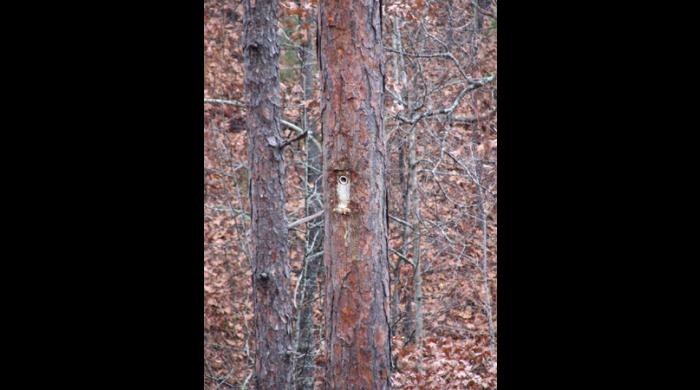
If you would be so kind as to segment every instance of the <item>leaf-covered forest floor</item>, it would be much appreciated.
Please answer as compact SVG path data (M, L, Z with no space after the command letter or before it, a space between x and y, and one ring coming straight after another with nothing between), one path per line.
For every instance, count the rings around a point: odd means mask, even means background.
M384 1L384 25L386 68L385 123L388 150L389 226L390 266L399 266L398 281L391 269L392 293L398 288L399 305L392 342L392 357L396 363L392 376L392 387L406 389L496 389L497 364L490 343L497 346L497 212L496 37L494 17L483 16L483 27L477 34L473 32L475 12L471 1ZM204 103L205 175L204 271L205 289L204 335L205 350L205 389L252 388L253 343L249 233L246 133L244 127L245 110L237 104ZM205 97L243 103L242 3L238 1L208 0L204 1ZM315 25L303 22L316 7L316 1L280 2L281 85L284 120L301 127L301 114L306 107L310 120L319 120L318 67L314 67L315 82L312 99L303 100L298 52L309 34L315 34ZM285 150L288 219L290 223L305 216L305 142L295 142ZM413 228L419 229L425 337L422 349L412 342L414 299ZM412 133L415 137L417 192L420 197L420 219L403 205L407 182L406 156ZM289 231L290 259L293 271L290 289L296 296L302 268L307 224L300 224ZM324 359L322 333L317 331L318 344L316 388L321 388ZM323 325L322 296L316 300L315 323L318 328ZM298 135L298 131L286 125L282 133L288 140ZM483 86L466 91L469 80L486 80ZM396 44L398 26L401 45Z

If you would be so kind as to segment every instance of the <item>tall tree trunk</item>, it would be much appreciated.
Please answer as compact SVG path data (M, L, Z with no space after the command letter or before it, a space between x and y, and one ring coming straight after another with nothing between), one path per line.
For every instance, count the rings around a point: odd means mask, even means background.
M324 249L326 272L325 303L327 359L325 381L326 389L390 389L390 327L389 266L387 252L387 226L385 176L386 152L383 122L383 55L380 0L321 0L319 8L319 30L322 95L321 99L324 161L323 178L326 211Z
M400 20L398 16L393 16L393 27L392 42L394 50L398 52L394 57L394 78L395 82L400 83L401 87L399 94L408 116L412 116L408 92L406 87L407 81L405 62L404 60L402 39L400 27ZM408 221L409 211L409 188L408 181L405 174L406 166L406 144L402 139L399 148L399 187L402 193L402 217L404 221ZM400 274L402 259L399 258L394 269L394 281L392 315L393 324L392 333L398 324L396 322L399 317L400 287ZM402 242L400 250L401 255L407 257L409 230L408 225L402 225Z
M291 384L291 351L292 347L291 318L291 296L289 290L288 233L285 209L284 164L281 146L280 123L279 50L277 40L277 0L245 0L245 37L244 45L245 91L248 108L246 124L248 133L248 155L251 174L250 179L251 225L253 268L252 278L256 333L256 355L255 359L256 389L288 389Z
M477 197L478 215L482 230L482 258L479 267L482 278L483 293L484 297L483 302L483 306L487 317L489 336L489 347L492 359L495 357L496 349L496 342L495 337L496 331L493 322L493 310L490 285L489 281L488 270L489 257L488 256L488 229L487 220L488 216L485 207L485 195L483 185L483 159L472 153L472 162L474 169L474 179L477 189ZM473 146L473 150L477 149L478 141L478 133L474 130L472 140Z
M487 314L489 337L489 345L491 356L493 359L496 353L495 334L495 329L493 323L493 311L488 272L488 236L487 215L484 206L484 196L483 189L481 185L481 173L482 169L480 160L477 170L478 186L478 198L479 218L481 219L482 231L482 260L480 265L484 294L484 308Z
M314 334L313 310L317 289L317 277L322 264L323 234L323 220L309 222L306 237L304 264L304 270L301 283L302 287L301 300L297 325L298 333L297 337L296 388L300 390L305 389L313 389L315 369L314 360L316 348ZM322 152L319 138L316 133L316 122L309 119L308 110L305 106L302 113L302 125L307 132L306 143L306 216L314 215L323 208L320 183L322 168ZM307 100L313 97L313 47L310 28L307 28L307 40L303 43L300 53L302 72L303 99ZM308 25L313 25L315 15L310 11Z
M413 278L414 298L414 313L415 339L419 354L418 368L422 371L423 324L423 303L422 284L421 261L421 235L420 226L421 222L420 213L420 196L417 179L417 130L415 124L411 129L409 144L409 189L411 205L411 218L410 222L413 227L413 252L414 274Z

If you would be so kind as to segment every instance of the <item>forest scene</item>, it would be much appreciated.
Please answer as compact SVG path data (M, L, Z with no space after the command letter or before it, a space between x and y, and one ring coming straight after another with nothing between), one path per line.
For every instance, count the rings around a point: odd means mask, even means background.
M497 389L497 0L204 0L204 389Z

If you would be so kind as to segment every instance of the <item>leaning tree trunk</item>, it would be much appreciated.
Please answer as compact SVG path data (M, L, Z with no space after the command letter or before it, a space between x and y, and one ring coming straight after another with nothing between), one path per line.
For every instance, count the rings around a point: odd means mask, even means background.
M257 389L288 389L291 384L291 354L292 349L291 316L291 296L289 292L289 271L287 240L288 229L284 207L285 203L283 154L281 148L280 122L279 51L276 34L277 28L277 0L245 0L245 37L244 45L245 91L248 107L247 123L250 177L251 229L253 260L253 272L252 279L256 334L255 372Z
M385 181L385 141L382 117L383 109L383 52L381 32L381 2L377 0L321 0L319 8L319 61L321 66L323 151L324 155L323 180L325 200L325 218L324 261L326 269L325 303L327 361L324 387L332 389L388 389L390 368L390 329L389 268L387 252L387 223Z

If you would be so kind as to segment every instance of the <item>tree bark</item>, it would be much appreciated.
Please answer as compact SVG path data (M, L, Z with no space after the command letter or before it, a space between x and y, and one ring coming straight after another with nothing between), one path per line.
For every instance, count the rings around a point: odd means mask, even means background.
M385 140L383 124L383 83L384 79L381 19L381 4L379 0L321 0L319 8L319 60L321 66L323 151L324 155L323 181L325 200L325 218L324 261L326 268L326 280L324 308L326 321L325 335L328 358L326 364L325 387L332 389L390 389L390 329L389 266L387 252L387 223L385 181ZM349 182L349 202L347 208L341 206L336 188L340 180Z
M289 269L284 185L285 171L281 146L283 139L280 134L280 121L279 50L277 40L277 0L245 0L245 32L244 45L245 91L248 108L246 123L248 134L248 154L250 169L251 232L252 242L253 272L252 279L256 334L255 379L257 389L288 389L291 384L291 353L292 348L291 317L291 296L289 290Z

